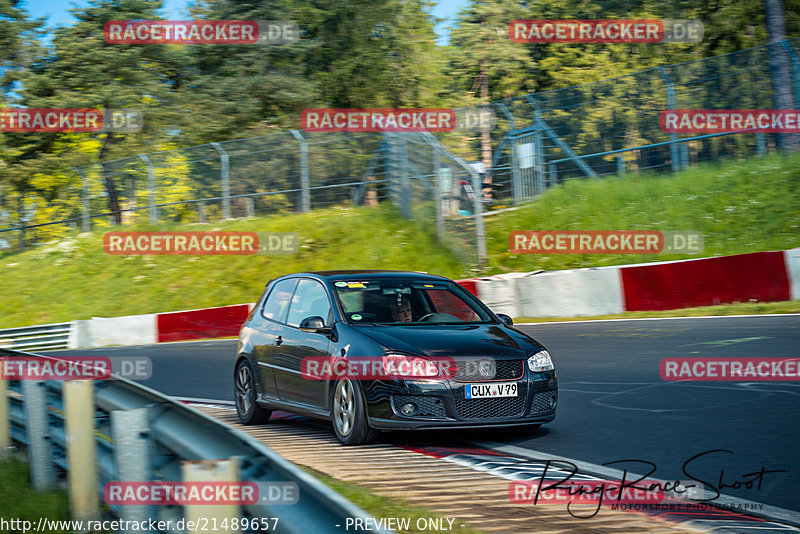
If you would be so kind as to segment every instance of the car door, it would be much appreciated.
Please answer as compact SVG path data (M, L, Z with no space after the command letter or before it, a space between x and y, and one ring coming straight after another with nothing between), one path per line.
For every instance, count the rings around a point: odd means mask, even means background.
M276 381L279 394L282 400L308 405L321 409L325 408L327 386L325 381L305 379L300 372L303 359L309 357L330 357L331 340L328 335L312 332L303 332L298 328L303 320L314 316L322 318L326 326L331 326L332 316L331 302L325 286L317 280L306 278L300 278L291 301L286 319L285 338L279 361L275 364Z
M252 338L264 388L263 394L268 397L278 398L278 390L275 380L275 366L280 357L283 347L286 326L285 321L291 299L297 282L297 278L279 280L270 291L258 315L259 324L254 328L258 333Z

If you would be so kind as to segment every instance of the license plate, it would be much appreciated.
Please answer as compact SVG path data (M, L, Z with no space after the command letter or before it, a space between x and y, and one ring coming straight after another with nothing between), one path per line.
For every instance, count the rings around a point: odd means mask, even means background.
M465 398L485 398L508 397L514 397L518 396L518 386L516 382L509 382L507 383L475 384L467 384L465 387Z

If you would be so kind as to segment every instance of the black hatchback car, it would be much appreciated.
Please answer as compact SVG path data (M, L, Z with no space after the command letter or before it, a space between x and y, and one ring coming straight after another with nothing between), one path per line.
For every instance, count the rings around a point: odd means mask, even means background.
M369 443L380 430L506 427L520 425L539 425L554 420L557 401L556 373L550 355L538 341L513 328L510 317L492 312L478 299L452 280L422 273L395 271L331 271L294 274L271 280L241 328L234 373L235 399L239 419L246 424L266 423L274 409L331 420L338 439L346 445ZM386 374L387 367L398 372Z

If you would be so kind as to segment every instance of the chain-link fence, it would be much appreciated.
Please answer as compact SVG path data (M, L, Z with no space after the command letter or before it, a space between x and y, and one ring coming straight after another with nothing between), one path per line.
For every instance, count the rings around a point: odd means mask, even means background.
M793 92L793 105L800 110L800 39L793 39L725 55L651 69L607 80L493 102L492 108L497 117L497 126L492 132L494 151L491 176L494 204L517 204L531 200L548 188L569 179L637 171L672 172L700 162L765 154L778 148L778 134L750 133L676 134L663 132L658 121L660 112L673 109L775 109L773 78L776 59L782 56L790 70L788 90Z

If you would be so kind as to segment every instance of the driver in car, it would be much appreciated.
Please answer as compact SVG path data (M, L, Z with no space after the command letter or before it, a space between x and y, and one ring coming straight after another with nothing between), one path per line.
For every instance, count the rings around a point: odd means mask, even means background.
M396 305L392 307L392 316L394 322L412 322L412 313L410 300L400 297Z

